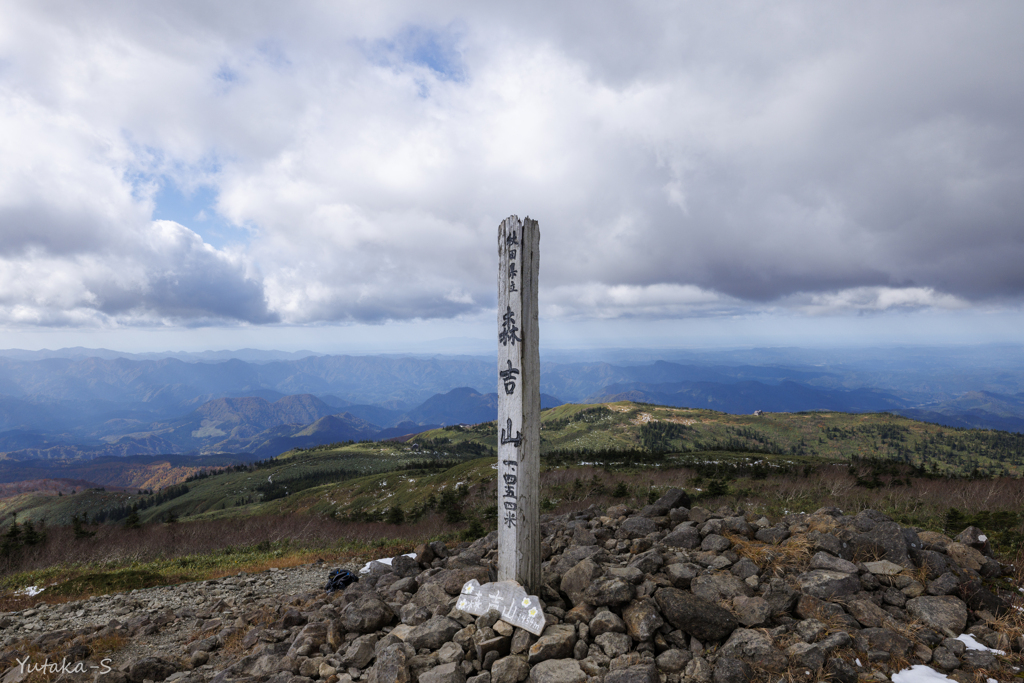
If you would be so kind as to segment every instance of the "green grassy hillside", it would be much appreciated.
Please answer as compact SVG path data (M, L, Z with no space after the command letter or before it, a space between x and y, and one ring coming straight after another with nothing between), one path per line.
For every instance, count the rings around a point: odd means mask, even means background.
M709 411L619 402L600 405L565 405L542 412L541 451L547 467L589 465L612 468L653 466L694 468L701 476L716 477L716 472L756 476L771 471L794 471L829 463L874 463L862 475L879 482L880 464L898 465L914 476L1019 477L1024 471L1024 435L984 430L950 429L888 414L790 413L739 416ZM328 514L348 519L377 518L398 505L404 513L423 512L464 474L467 488L490 482L497 438L496 425L492 422L469 426L452 426L426 432L406 442L346 443L290 451L268 461L235 467L188 481L175 497L162 501L160 491L150 495L90 490L69 497L31 493L0 499L0 515L67 526L73 515L87 514L90 520L121 521L135 504L142 523L178 519L207 519L294 512Z

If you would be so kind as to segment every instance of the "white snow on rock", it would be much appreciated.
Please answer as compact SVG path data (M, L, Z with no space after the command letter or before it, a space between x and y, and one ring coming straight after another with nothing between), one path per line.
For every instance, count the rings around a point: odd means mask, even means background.
M965 643L967 649L986 651L1000 655L1004 655L1006 653L1001 650L990 648L980 643L971 634L960 634L956 639Z
M390 558L381 558L375 561L367 562L360 570L361 575L370 572L371 565L375 562L390 566L394 558L388 557ZM415 553L408 553L404 555L407 557L414 558L416 557Z
M935 683L955 680L944 675L925 665L919 664L906 669L892 675L891 679L893 683Z
M983 542L987 541L987 536L983 534L978 536L979 541Z

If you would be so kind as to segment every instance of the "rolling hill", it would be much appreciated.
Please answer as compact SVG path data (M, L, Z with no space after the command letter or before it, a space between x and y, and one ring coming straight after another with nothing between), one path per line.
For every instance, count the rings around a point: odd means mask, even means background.
M853 464L870 469L887 462L922 476L1020 477L1024 472L1024 435L984 430L950 429L887 413L853 414L834 412L776 413L737 416L708 410L686 409L621 401L598 405L562 405L542 412L541 451L546 468L587 465L610 468L686 466L700 472L729 472L734 461L750 478L783 467L799 472L825 464ZM182 519L295 512L352 516L380 515L395 501L416 505L441 489L422 489L422 482L460 462L474 461L474 481L492 480L497 435L494 422L464 426L455 425L424 432L405 442L368 442L297 449L258 464L236 462L223 473L192 479L185 494L142 509L142 520L161 520L170 513ZM0 513L17 509L20 519L45 519L58 524L76 510L115 519L131 504L151 500L135 492L87 491L76 494L74 505L50 492L21 493L0 504ZM83 464L74 477L93 482L105 476L122 486L127 484L106 459ZM153 478L198 463L203 459L143 462L136 458L137 472ZM339 494L339 482L360 481L357 493ZM32 478L46 478L34 469Z

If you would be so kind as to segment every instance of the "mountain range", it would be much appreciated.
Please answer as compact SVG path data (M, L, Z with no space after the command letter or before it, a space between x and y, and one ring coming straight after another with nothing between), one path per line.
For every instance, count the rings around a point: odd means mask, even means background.
M291 448L352 440L396 438L441 425L484 422L496 419L495 360L481 357L342 356L253 351L188 354L121 354L106 350L66 349L57 351L0 351L0 457L10 460L90 458L178 453L236 453L264 459ZM542 362L541 375L542 405L547 408L564 402L593 403L627 399L655 404L706 408L732 413L826 410L849 412L887 411L946 425L1024 431L1024 355L999 347L986 365L984 353L951 352L945 365L935 350L896 350L874 360L861 353L824 355L810 350L804 363L793 349L685 358L687 362L651 361L646 351L639 361Z

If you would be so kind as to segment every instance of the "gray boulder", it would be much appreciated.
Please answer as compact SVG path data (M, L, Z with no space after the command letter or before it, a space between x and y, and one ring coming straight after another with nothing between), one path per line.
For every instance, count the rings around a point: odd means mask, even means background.
M587 557L564 574L560 583L561 590L568 595L574 606L583 602L587 590L595 580L603 575L605 571L595 562Z
M604 633L625 633L627 629L624 621L617 615L610 611L605 610L597 613L589 623L589 634L593 639Z
M655 594L655 599L664 618L675 627L695 637L702 642L721 641L728 637L738 626L737 620L728 610L695 595L675 588L661 588Z
M655 664L639 664L620 669L614 670L605 675L604 679L604 683L660 683L660 677Z
M842 599L856 594L861 588L860 581L857 575L828 570L816 569L805 573L797 577L802 593L825 600Z
M466 677L459 665L453 662L440 665L422 674L418 678L418 683L466 683Z
M855 548L865 555L874 555L905 567L913 567L905 537L902 529L897 523L890 521L880 521L869 531L854 537Z
M720 657L715 665L713 676L713 683L749 683L754 677L753 671L747 663L734 657Z
M437 650L445 643L452 639L455 634L463 628L460 623L446 616L435 616L426 622L413 628L405 638L405 642L417 650L424 648L432 650Z
M731 600L740 596L750 597L754 591L741 579L727 571L722 571L711 574L703 574L694 578L691 582L690 589L693 594L704 599L715 603L725 600Z
M173 664L160 658L154 657L147 657L133 663L128 670L128 679L133 683L141 683L148 679L159 683L171 675L177 672L177 667Z
M620 539L630 539L641 538L658 530L657 524L651 519L644 517L635 517L628 517L619 527L616 531L615 538Z
M949 637L955 637L961 633L966 625L968 616L967 607L963 601L953 596L925 596L909 600L906 605L908 613L930 627Z
M692 526L684 526L673 531L664 537L661 541L665 546L688 549L693 549L699 547L702 543L700 534L696 528Z
M369 633L379 630L392 621L396 616L387 603L374 596L367 596L345 606L339 618L339 622L342 629L350 632Z
M577 640L577 633L575 627L570 624L556 624L547 627L539 639L529 648L528 663L532 665L551 659L561 659L573 656L573 649Z
M720 651L722 656L736 658L763 669L774 672L780 672L785 670L788 664L787 656L776 647L770 635L765 630L741 629L736 629L722 647Z
M491 683L519 683L527 678L530 674L531 669L524 656L512 655L496 660L491 669Z
M632 603L623 609L622 617L627 626L629 635L636 641L647 641L653 638L654 634L664 623L663 619L655 607L647 600L641 600Z
M580 667L578 662L574 659L551 659L539 663L530 670L529 677L531 683L583 683L587 680L587 676Z
M636 595L636 588L633 584L613 576L606 576L595 579L585 592L585 601L594 606L617 606L626 604L632 601Z

